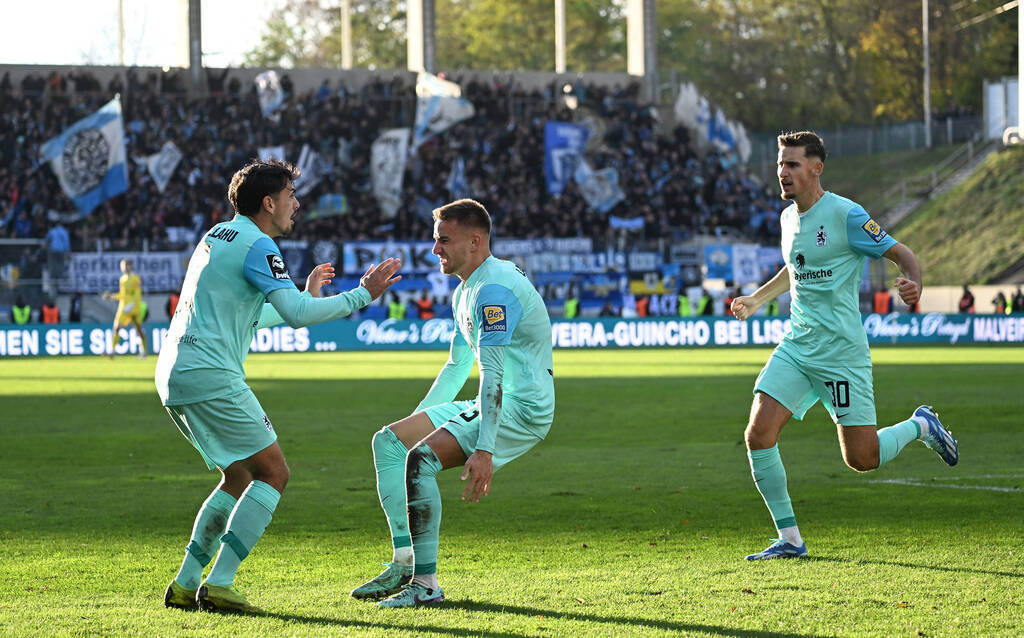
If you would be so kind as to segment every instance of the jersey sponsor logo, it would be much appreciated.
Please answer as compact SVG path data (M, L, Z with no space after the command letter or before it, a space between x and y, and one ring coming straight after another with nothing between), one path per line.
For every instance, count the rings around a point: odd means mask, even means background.
M822 225L816 233L816 245L819 247L823 247L827 245L827 241L828 237L827 232Z
M482 305L483 332L507 331L506 310L505 305Z
M796 267L799 269L803 269L805 265L805 259L802 254L798 253L795 258Z
M798 282L810 280L829 279L833 276L833 271L830 269L821 269L812 271L799 273L794 273L794 279Z
M866 234L874 241L878 243L888 235L885 230L881 228L879 224L872 219L869 219L862 227Z
M282 257L276 254L267 254L266 259L272 275L277 279L282 280L291 280Z
M209 238L222 240L226 242L230 242L237 237L239 231L230 229L226 227L218 227L209 234Z

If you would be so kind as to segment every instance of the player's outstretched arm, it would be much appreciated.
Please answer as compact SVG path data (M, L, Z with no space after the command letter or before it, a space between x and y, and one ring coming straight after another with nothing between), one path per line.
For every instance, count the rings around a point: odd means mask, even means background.
M372 299L376 299L382 295L390 286L402 279L401 275L394 275L401 266L401 260L394 258L388 258L375 267L372 263L360 280L360 284L370 293Z
M756 312L760 307L789 290L789 280L788 269L784 266L775 276L751 295L736 297L731 304L731 309L735 317L740 320L745 320Z
M331 283L335 275L334 266L330 263L322 263L313 268L308 277L306 283L306 292L309 292L311 297L320 297L320 291L323 286Z
M414 413L422 411L432 406L453 401L467 380L471 371L474 358L472 351L456 328L451 342L449 357L426 395L413 412Z
M913 251L903 244L898 243L890 247L883 255L898 266L903 276L895 279L894 283L898 290L900 297L905 304L910 305L918 302L923 288L920 263Z

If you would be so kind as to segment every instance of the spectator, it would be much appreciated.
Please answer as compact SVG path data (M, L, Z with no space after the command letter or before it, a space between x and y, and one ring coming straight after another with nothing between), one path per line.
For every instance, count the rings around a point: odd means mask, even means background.
M973 314L975 310L974 309L975 300L974 296L967 285L964 284L963 289L963 293L959 301L958 308L958 313L969 313Z
M68 321L72 323L80 323L82 319L82 293L76 293L71 296L70 300L68 317Z
M178 304L180 297L180 290L175 292L171 292L168 297L165 308L166 310L168 319L172 318Z
M680 288L678 295L678 303L677 301L678 315L681 317L689 317L692 312L690 301L685 288Z
M571 285L568 298L566 299L564 304L563 315L565 319L571 319L576 318L579 314L579 297L576 291L575 285Z
M618 316L618 312L616 310L613 306L610 300L606 300L599 313L599 317L609 317Z
M68 254L71 250L69 234L61 222L57 221L50 229L47 233L44 240L47 250L47 261L49 274L51 278L56 280L63 279L65 271L65 266Z
M60 311L56 304L52 298L48 298L41 308L41 319L43 324L56 324L60 322Z
M649 313L650 298L645 295L637 298L636 301L636 316L642 318L647 317Z
M11 318L13 323L17 325L23 325L29 323L31 316L31 307L25 302L23 297L19 296L16 299L14 304L11 309Z
M696 315L708 316L714 314L714 306L713 299L709 292L706 289L702 288L702 295L698 302Z
M418 318L422 320L428 320L434 318L435 314L433 301L432 301L428 290L424 290L420 299L416 301L416 307Z
M886 289L882 288L874 292L873 305L873 311L877 314L887 314L892 312L893 308L893 300L891 295Z
M1024 293L1022 290L1020 285L1018 285L1016 290L1012 297L1011 304L1011 313L1024 313Z
M741 289L736 285L726 298L724 304L724 311L726 316L733 316L733 313L731 307L733 299L734 299L742 295Z
M995 314L1005 314L1008 307L1006 297L1002 291L998 291L996 295L991 302L993 305Z
M388 318L390 319L401 320L405 318L406 312L406 305L400 301L397 293L393 292L389 294L388 313Z

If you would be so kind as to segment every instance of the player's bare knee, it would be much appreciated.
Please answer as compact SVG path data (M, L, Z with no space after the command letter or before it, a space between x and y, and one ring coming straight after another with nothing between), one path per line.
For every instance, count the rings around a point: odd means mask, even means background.
M855 453L844 450L844 461L848 467L858 472L868 472L877 469L879 462L877 454L873 456L868 453Z
M767 449L775 445L776 441L772 435L759 429L752 423L749 424L744 433L745 442L748 450L752 450Z

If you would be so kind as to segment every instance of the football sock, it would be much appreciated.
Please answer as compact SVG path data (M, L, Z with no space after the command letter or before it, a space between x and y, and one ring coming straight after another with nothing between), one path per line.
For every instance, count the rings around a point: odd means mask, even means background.
M210 562L217 549L221 536L225 531L228 519L237 501L234 497L220 489L215 489L202 505L195 520L190 541L187 547L181 567L175 579L178 584L188 589L197 589L200 583L203 570Z
M803 542L799 532L798 526L794 525L792 526L778 529L779 538L789 543L798 547L803 544Z
M912 418L902 422L882 429L878 431L879 449L879 467L890 461L897 456L904 446L921 435L922 429L915 419Z
M407 449L390 428L385 427L373 435L372 444L377 480L377 491L389 525L394 552L393 562L403 565L413 565L412 541L409 532L406 499L405 473Z
M748 450L748 456L755 485L762 496L775 522L776 528L780 530L796 526L796 521L787 487L786 473L776 444L770 448L759 450Z
M249 553L263 534L271 519L282 494L265 482L254 480L243 493L232 513L227 525L227 531L221 538L222 543L218 557L207 578L207 582L212 585L227 586L233 584L235 575L241 562Z
M410 451L407 457L406 482L409 528L415 555L414 575L435 575L438 550L438 541L441 516L441 498L435 475L443 468L434 452L427 444L421 443Z
M432 574L418 574L413 577L412 582L421 585L430 589L439 589L436 572Z

